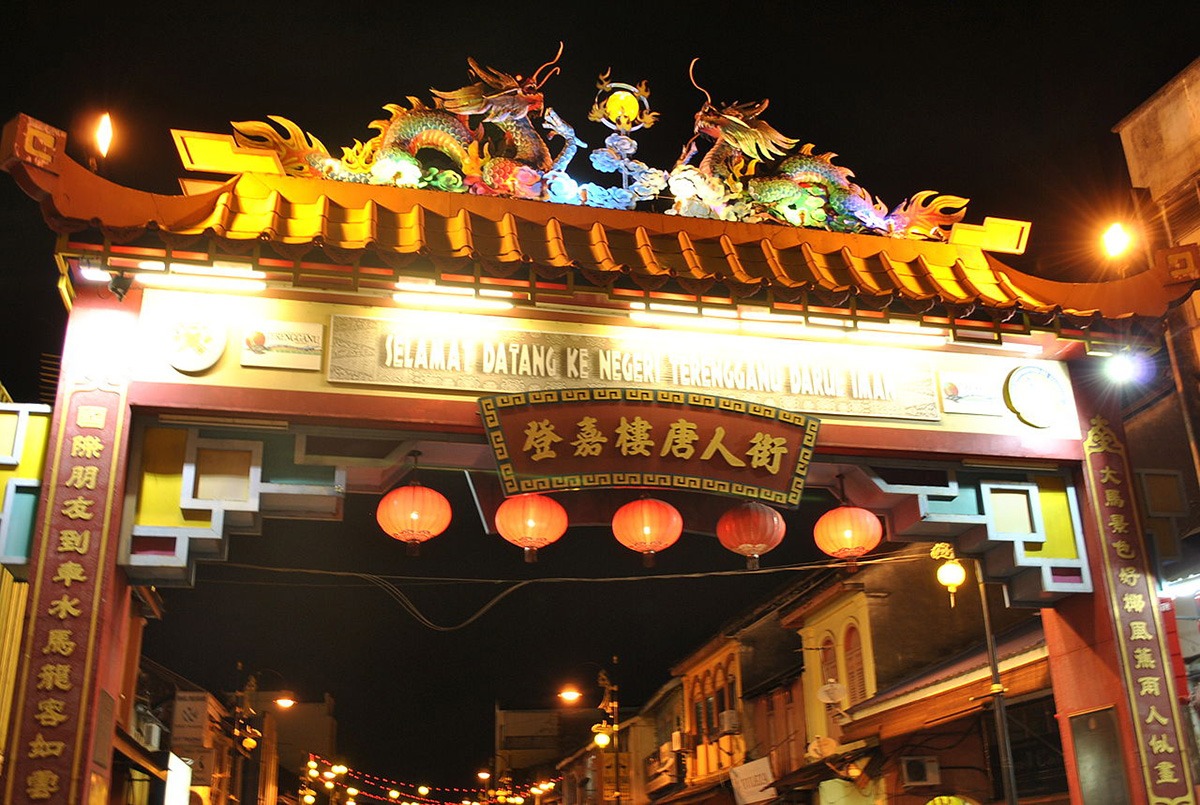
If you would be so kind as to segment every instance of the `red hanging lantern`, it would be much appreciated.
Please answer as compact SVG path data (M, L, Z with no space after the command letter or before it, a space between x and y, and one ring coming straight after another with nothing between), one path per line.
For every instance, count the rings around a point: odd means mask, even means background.
M617 540L626 547L642 553L645 566L652 566L655 553L673 545L681 535L683 523L681 514L670 504L654 498L642 498L623 505L613 516L612 529Z
M754 570L759 568L759 557L778 546L786 533L786 526L780 513L772 508L756 501L747 501L723 514L716 525L716 534L723 547L747 558L747 569Z
M523 549L526 562L536 562L537 550L555 542L564 534L569 522L565 509L554 499L539 494L525 494L508 498L498 507L495 517L496 528L502 538Z
M873 549L878 545L882 537L883 529L879 517L866 509L842 505L829 511L819 518L814 527L814 539L818 548L831 557L850 560L852 568L856 559Z
M443 533L450 523L452 515L449 502L439 491L414 483L389 491L380 501L376 514L377 521L382 529L392 538L407 543L409 555L417 555L420 544Z

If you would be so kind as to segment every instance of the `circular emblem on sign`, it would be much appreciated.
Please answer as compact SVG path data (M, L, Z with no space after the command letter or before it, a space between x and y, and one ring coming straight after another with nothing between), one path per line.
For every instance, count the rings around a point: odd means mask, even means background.
M224 330L215 328L205 322L178 322L169 335L168 360L171 366L180 372L189 373L202 372L214 366L223 353L226 345L226 336Z
M1070 407L1070 399L1068 389L1060 377L1040 366L1026 365L1013 370L1006 379L1004 393L1007 406L1027 425L1038 428L1047 428L1059 422Z

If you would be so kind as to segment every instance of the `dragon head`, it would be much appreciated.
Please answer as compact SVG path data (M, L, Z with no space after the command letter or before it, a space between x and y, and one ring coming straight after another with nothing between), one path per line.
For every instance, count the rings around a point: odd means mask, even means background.
M783 155L797 144L798 140L784 136L759 117L768 107L769 99L756 102L740 103L736 102L720 107L715 105L710 94L695 81L694 67L698 59L693 59L689 69L689 76L694 86L704 93L705 100L695 117L694 132L738 149L748 157L763 160Z
M490 67L481 66L472 58L468 58L471 76L478 81L461 89L447 92L431 90L439 105L448 112L464 115L483 114L488 122L499 122L524 118L541 113L544 108L544 99L541 88L560 68L555 66L563 51L563 45L560 41L558 52L553 59L540 67L527 78L520 75L512 75Z

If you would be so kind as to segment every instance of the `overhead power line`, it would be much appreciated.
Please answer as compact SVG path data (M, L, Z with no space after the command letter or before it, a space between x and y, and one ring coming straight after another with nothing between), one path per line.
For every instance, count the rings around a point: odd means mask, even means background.
M433 631L446 632L457 631L473 623L510 595L527 586L542 584L563 584L622 583L656 581L685 580L785 573L814 572L849 566L848 562L824 561L753 570L708 571L700 572L611 577L551 577L525 580L463 577L391 576L363 572L308 568L282 567L230 562L210 566L266 573L353 580L377 587L384 592L420 624ZM424 614L397 583L423 584L470 584L509 585L461 622L451 625L439 625ZM220 579L203 579L207 583L252 584L295 587L342 586L334 584L314 584L310 582ZM903 554L888 554L854 562L858 566L928 558L923 555Z

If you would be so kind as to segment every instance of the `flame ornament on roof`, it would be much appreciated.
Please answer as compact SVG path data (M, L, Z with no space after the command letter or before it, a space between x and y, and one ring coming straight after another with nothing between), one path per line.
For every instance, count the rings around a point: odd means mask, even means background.
M502 196L628 210L669 190L674 201L670 214L735 221L770 222L837 231L940 240L965 213L966 199L924 191L891 210L853 182L850 169L833 164L833 153L815 154L811 143L796 149L800 141L783 135L760 118L769 101L717 107L694 79L694 59L688 75L706 98L695 118L694 132L671 171L660 170L633 158L638 146L631 133L654 124L658 114L650 110L648 87L609 81L609 71L600 76L589 120L603 123L614 131L589 156L593 169L621 175L620 187L577 183L566 171L582 143L570 125L544 103L542 86L560 70L561 42L556 56L525 79L467 60L474 83L453 91L432 90L432 107L410 95L407 106L386 104L389 117L369 124L378 134L342 150L341 159L332 156L321 141L284 117L270 116L270 122L233 122L234 138L240 146L274 151L287 173L299 177ZM691 163L706 140L713 142L697 165ZM550 146L556 137L563 141L555 155Z

